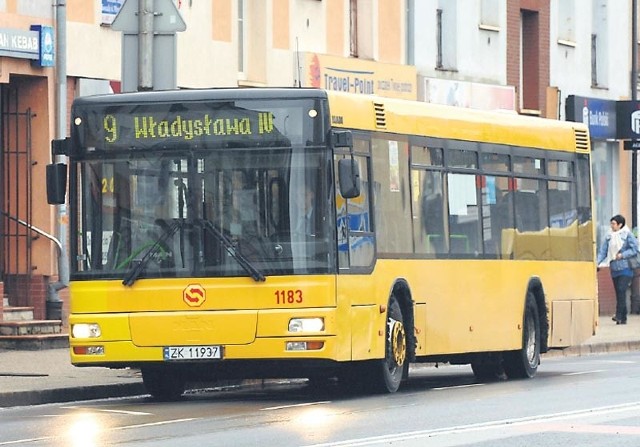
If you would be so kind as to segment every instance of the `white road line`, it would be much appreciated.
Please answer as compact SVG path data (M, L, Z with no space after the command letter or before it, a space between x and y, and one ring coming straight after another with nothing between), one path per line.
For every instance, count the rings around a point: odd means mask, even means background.
M482 383L477 383L475 384L471 384L454 386L440 387L435 387L430 390L447 390L459 388L467 388L480 386L484 386L486 384Z
M111 427L103 431L105 432L147 427L159 426L177 423L194 421L201 418L184 418L186 419L181 419L162 421L151 423L140 424L117 427ZM64 439L64 436L47 436L49 437L31 438L21 439L17 440L0 442L0 446L4 446L24 444L53 440Z
M119 414L130 415L138 415L143 416L152 415L154 413L123 410L107 409L100 408L96 407L69 406L61 406L62 409L80 410L92 412L99 412Z
M348 447L365 446L417 439L438 436L493 429L503 427L511 427L529 424L540 421L548 422L554 420L559 420L585 416L590 416L630 411L640 411L640 402L632 402L632 403L564 412L539 415L520 418L507 419L435 429L414 431L346 440L342 441L327 443L308 445L305 447L334 447L339 446Z
M98 409L96 410L100 412L111 413L129 415L137 415L144 416L153 415L153 413L143 412L134 411L118 410L102 409Z
M283 409L299 407L304 407L317 405L328 404L332 402L330 401L320 401L318 402L313 402L298 404L287 405L270 407L260 409L260 411L278 410Z
M188 422L197 420L202 418L186 418L180 419L171 420L140 424L131 425L118 427L113 427L108 430L123 430L135 428L151 427L156 426L160 426L184 422Z
M565 376L571 376L580 375L591 374L596 373L605 372L605 370L593 370L589 371L575 372L569 373L565 373L561 375Z
M33 438L17 440L12 441L0 442L0 446L13 445L23 444L30 443L45 441L52 439L52 437L43 437L39 438Z

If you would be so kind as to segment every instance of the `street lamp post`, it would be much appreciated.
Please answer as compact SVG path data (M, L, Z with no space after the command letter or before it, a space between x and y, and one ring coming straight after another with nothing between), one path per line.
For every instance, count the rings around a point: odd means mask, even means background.
M637 100L637 86L638 70L637 66L638 58L638 46L637 42L638 38L637 24L637 17L638 13L637 8L637 0L632 0L631 49L631 78L630 82L631 96L631 100L633 101ZM632 228L634 231L637 227L638 221L638 200L637 161L637 150L633 150L631 154L632 158L632 188L631 192L632 212Z

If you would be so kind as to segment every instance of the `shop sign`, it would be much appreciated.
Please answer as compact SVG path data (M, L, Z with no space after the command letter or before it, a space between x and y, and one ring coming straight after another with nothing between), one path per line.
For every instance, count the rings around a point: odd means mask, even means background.
M39 66L53 66L54 62L54 51L53 28L48 26L37 25L33 25L29 31L13 29L0 29L0 56L17 58L30 59L34 61Z
M617 101L617 108L616 110L618 118L617 133L617 138L627 140L640 140L640 101Z
M333 91L338 91L355 94L376 95L386 97L400 98L412 100L417 100L417 72L414 66L388 64L365 60L324 55L315 53L303 53L304 72L300 81L301 86L320 88Z
M512 86L506 86L451 80L432 78L420 78L423 90L418 100L431 103L486 110L498 110L515 111L515 88Z
M111 25L122 7L124 0L102 0L101 11L101 23L104 25Z
M32 25L31 30L37 32L39 37L39 47L38 52L37 65L41 67L50 67L54 66L54 32L52 27L41 25Z
M617 138L616 121L617 123L616 101L602 99L582 97L573 95L568 95L566 102L566 121L581 122L589 126L591 138L603 140Z

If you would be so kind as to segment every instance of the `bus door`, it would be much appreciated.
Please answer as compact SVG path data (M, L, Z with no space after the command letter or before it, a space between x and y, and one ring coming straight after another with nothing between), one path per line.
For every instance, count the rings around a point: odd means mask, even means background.
M353 137L354 157L359 167L361 187L359 197L347 199L341 196L336 174L336 209L338 244L338 254L339 270L343 272L350 269L363 270L371 270L375 255L375 237L373 226L371 199L373 198L370 172L371 167L370 158L370 143L368 139ZM352 156L347 153L335 153L335 172L338 172L338 160Z

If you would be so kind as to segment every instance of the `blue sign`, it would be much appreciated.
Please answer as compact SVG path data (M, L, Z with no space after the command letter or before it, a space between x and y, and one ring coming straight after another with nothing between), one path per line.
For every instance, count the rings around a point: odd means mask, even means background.
M55 62L54 54L55 50L54 45L54 34L53 27L41 25L32 25L30 28L31 31L36 31L38 34L38 39L39 45L37 55L36 64L41 67L50 67L54 66Z
M102 24L111 25L113 21L119 12L123 5L124 0L102 0Z
M594 139L616 139L616 101L570 95L566 101L566 121L581 122L588 125L591 137Z

